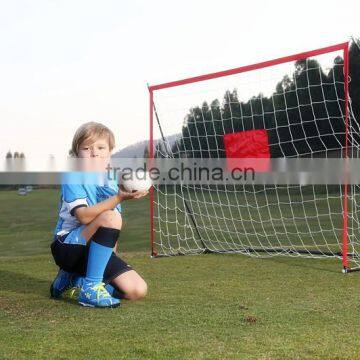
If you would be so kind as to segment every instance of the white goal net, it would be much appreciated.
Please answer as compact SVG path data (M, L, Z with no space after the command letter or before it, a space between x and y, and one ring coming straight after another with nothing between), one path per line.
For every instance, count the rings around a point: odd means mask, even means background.
M254 151L253 133L260 130L263 135L260 146L265 147L270 158L340 158L346 156L358 156L359 146L359 128L351 111L351 101L348 97L347 45L342 45L292 56L256 65L172 83L150 87L154 135L152 143L155 158L225 158L228 154L226 135L233 134L239 137L242 149ZM197 184L193 185L160 185L155 188L153 202L153 255L197 254L206 252L241 253L256 256L274 256L283 255L313 257L342 257L347 268L347 260L357 262L359 247L359 192L356 186L328 185L215 185Z

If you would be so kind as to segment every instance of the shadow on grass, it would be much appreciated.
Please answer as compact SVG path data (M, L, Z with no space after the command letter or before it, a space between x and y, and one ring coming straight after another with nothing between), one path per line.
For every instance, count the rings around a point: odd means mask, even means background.
M281 264L291 267L306 269L317 270L334 274L342 274L342 268L340 262L338 269L334 269L333 259L303 259L296 258L292 259L288 258L287 259L278 257L276 258L268 258L261 260L271 262ZM333 262L329 265L330 260ZM320 264L320 260L321 260L322 264Z
M255 256L242 255L233 253L224 253L220 255L229 256L234 256L232 257L241 256L242 259L250 262L255 261L262 262L266 262L276 264L280 264L286 266L290 268L297 268L306 269L317 270L334 274L342 274L342 265L341 261L334 258L313 258L297 257L293 257L282 255L283 256L263 257L263 258ZM206 253L198 256L219 256L219 253ZM160 257L162 256L154 258L157 259L168 258L172 257ZM176 255L174 257L185 256L183 255ZM251 267L255 265L252 262L250 266Z
M46 298L50 297L49 293L50 281L41 279L26 274L4 270L0 270L0 286L3 291L10 291L15 292L21 294L32 293L40 296Z

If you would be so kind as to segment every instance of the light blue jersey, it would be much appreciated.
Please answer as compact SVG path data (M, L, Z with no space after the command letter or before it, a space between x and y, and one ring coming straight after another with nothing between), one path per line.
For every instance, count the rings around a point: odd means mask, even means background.
M77 228L81 226L81 224L75 216L74 212L77 208L91 206L105 200L118 193L118 186L116 182L107 180L101 182L87 181L83 183L76 181L66 181L61 187L61 197L59 205L58 220L54 233L54 238L65 235ZM121 205L119 204L113 209L121 213Z

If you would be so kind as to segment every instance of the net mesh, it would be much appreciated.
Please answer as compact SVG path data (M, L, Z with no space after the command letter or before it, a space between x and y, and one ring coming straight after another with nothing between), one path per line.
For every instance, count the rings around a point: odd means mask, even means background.
M347 134L345 123L345 96L344 63L341 53L332 53L285 63L253 71L186 85L154 91L154 101L158 123L154 127L155 139L155 157L194 158L225 158L224 134L260 129L267 129L270 157L343 157L347 135L349 156L359 156L359 127L353 116L349 101L349 122ZM283 255L313 257L338 257L342 256L343 206L343 187L324 185L244 185L162 185L155 188L154 211L155 248L159 255L195 254L207 251L216 252L236 252L256 256L270 256ZM349 257L358 264L359 240L359 186L349 186L348 231Z

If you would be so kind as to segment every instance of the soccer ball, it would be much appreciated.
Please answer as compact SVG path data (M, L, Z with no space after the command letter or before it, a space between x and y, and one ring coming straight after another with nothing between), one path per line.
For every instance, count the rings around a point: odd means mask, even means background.
M127 192L142 191L147 191L151 188L152 184L152 183L149 172L146 172L142 170L137 170L139 171L134 171L129 174L122 174L120 178L121 178L120 183L124 188Z

